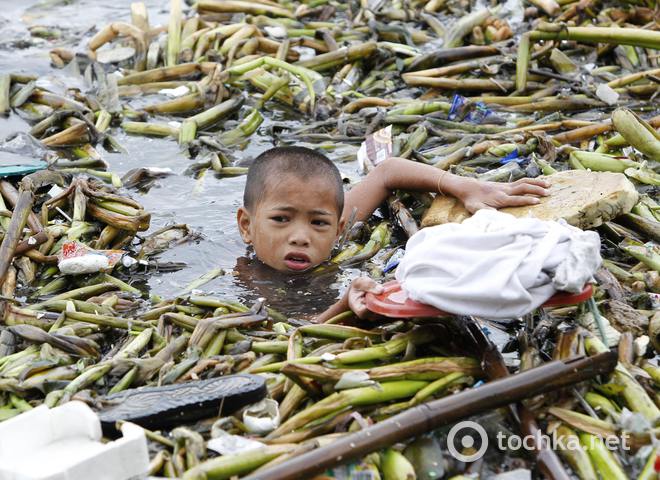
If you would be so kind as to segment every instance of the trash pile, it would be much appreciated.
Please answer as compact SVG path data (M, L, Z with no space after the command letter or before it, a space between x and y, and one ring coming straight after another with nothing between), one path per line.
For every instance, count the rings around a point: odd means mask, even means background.
M389 479L490 478L511 470L528 479L532 470L553 478L656 478L660 429L660 211L658 201L660 154L660 37L657 3L649 0L626 3L560 0L471 4L462 0L335 2L200 0L191 8L172 0L168 27L151 26L144 3L132 3L130 22L113 22L94 33L83 51L51 50L53 67L80 69L93 89L51 92L28 73L0 73L0 113L19 116L33 125L28 135L17 135L0 143L0 212L0 280L4 311L0 325L0 422L44 404L54 408L75 398L97 410L109 437L117 420L132 420L148 428L152 475L190 479L259 478L332 478ZM127 191L147 189L167 171L141 168L118 177L103 158L101 147L110 154L123 148L112 133L119 128L130 134L173 138L191 160L192 174L242 175L247 171L236 155L261 127L279 144L303 143L328 152L334 160L354 159L366 137L366 151L407 158L481 180L508 182L546 174L554 193L539 208L584 228L599 228L603 260L593 298L578 305L547 307L505 324L474 318L356 321L348 311L321 325L285 317L261 300L252 305L204 294L198 289L222 271L211 271L173 298L149 298L127 280L138 271L145 275L182 267L157 260L160 252L196 237L186 225L171 225L147 235L151 216ZM404 241L422 226L466 219L468 210L452 199L414 192L394 192L374 225L354 223L342 235L336 255L318 270L360 268L379 280L392 279ZM490 445L482 458L473 442L453 442L449 425L470 418L482 424L490 437L532 436L535 440L527 451ZM218 381L236 373L266 384L234 403ZM199 381L228 401L200 406ZM19 152L30 144L44 162L27 166ZM580 188L599 194L593 202L566 196ZM171 412L148 411L149 400L161 396ZM125 404L119 418L110 415L112 408ZM550 446L539 435L564 440Z

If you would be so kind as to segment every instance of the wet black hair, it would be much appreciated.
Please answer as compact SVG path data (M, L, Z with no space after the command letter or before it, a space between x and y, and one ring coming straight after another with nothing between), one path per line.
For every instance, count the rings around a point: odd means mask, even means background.
M332 184L336 192L336 203L338 215L341 216L344 204L344 195L342 179L338 169L335 164L324 155L308 148L302 147L275 147L260 154L253 162L249 168L244 192L243 205L250 211L256 206L263 196L269 182L280 179L284 175L293 174L303 179L312 178L321 178Z

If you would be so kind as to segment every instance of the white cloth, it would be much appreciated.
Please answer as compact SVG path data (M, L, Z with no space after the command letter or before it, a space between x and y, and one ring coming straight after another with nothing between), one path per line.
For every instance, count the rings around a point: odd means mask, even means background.
M422 229L408 240L405 253L396 272L396 277L409 298L454 314L478 316L495 319L515 318L528 313L541 305L559 290L579 292L591 278L601 263L599 237L597 233L578 229L563 222L545 221L533 218L517 218L501 212L483 209L462 223L446 224Z

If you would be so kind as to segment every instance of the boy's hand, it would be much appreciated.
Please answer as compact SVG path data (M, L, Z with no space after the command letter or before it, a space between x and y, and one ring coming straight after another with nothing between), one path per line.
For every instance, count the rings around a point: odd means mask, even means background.
M346 294L348 306L355 314L359 318L364 319L369 317L371 313L366 307L365 298L366 293L369 292L377 295L383 292L383 287L371 278L364 276L366 277L359 277L353 281Z
M471 179L462 189L461 195L457 195L471 214L480 209L486 208L495 209L518 206L533 205L540 202L539 197L546 196L550 193L545 189L550 186L549 182L539 179L524 178L511 183L484 182Z

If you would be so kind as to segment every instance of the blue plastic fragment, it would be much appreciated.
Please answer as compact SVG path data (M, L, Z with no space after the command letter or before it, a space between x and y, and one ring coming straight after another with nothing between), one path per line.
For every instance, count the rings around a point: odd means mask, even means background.
M398 260L388 262L384 268L382 269L383 273L387 273L391 271L397 267L399 265L400 261L400 260L396 259Z
M465 103L467 99L461 95L455 94L453 98L448 116L448 120L455 120L458 114L459 110Z
M31 159L15 153L0 151L0 177L23 176L47 168L48 164L44 161Z
M47 167L47 163L43 162L40 162L40 165L22 165L4 166L0 166L0 177L23 176L33 173L37 171L45 169Z
M514 149L514 150L505 156L500 159L500 164L504 164L508 163L512 161L517 161L515 162L520 163L525 158L519 158L519 153L517 148Z
M471 108L465 117L461 120L473 123L481 123L489 116L494 113L482 102L471 102L466 98L456 93L452 99L452 101L448 117L449 120L455 120L459 118L462 109L466 107Z
M465 119L467 121L473 123L482 123L489 114L493 113L486 106L486 105L480 102L477 102L473 104L475 108L469 112Z
M405 252L405 249L398 249L397 252L392 255L382 270L383 273L387 273L395 269L399 264Z

